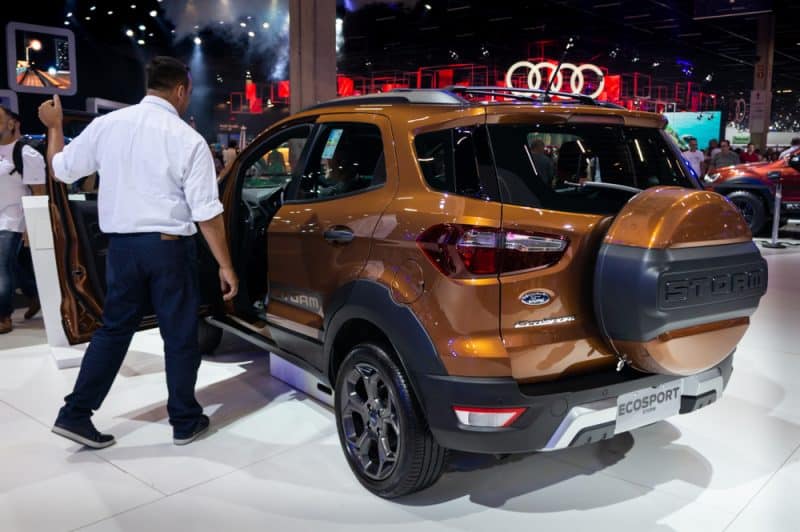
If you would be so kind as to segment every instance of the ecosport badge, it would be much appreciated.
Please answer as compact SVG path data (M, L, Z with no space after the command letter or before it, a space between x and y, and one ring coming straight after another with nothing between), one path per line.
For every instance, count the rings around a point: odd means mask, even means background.
M575 316L563 316L565 317L560 317L531 321L523 321L517 322L514 326L514 328L520 328L537 327L553 325L558 325L573 322L576 320Z
M551 298L550 295L545 292L539 291L529 291L522 294L519 298L522 303L526 305L533 306L537 306L544 305L550 302Z

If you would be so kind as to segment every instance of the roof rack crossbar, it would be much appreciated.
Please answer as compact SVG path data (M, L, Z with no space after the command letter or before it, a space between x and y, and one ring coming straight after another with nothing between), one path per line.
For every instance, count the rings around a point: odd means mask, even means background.
M520 88L512 87L486 86L451 86L446 89L452 92L457 93L488 95L513 98L518 97L519 99L534 100L531 97L521 98L527 94L551 95L560 97L573 99L581 103L591 105L601 105L598 101L588 95L551 91L547 91L543 89Z

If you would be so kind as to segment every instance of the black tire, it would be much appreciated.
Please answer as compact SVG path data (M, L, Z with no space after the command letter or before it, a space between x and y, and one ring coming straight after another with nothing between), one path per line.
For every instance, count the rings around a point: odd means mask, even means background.
M446 450L435 441L405 375L389 355L389 348L371 343L363 343L352 348L339 369L336 380L335 406L337 427L343 452L353 472L362 485L374 494L387 499L403 496L426 488L435 483L442 474L446 461ZM381 442L384 450L382 458L380 452Z
M764 227L767 217L767 212L763 200L758 194L744 190L737 190L726 194L727 198L738 208L750 228L753 235L757 235Z
M221 342L223 330L206 322L204 318L200 318L198 321L198 347L201 355L211 355Z

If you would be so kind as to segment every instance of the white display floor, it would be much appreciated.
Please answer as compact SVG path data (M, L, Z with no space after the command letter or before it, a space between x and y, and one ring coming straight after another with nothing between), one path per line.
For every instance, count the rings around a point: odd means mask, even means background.
M160 339L156 331L139 334L106 403L94 419L98 427L117 436L118 444L102 451L88 451L49 432L63 396L70 391L78 369L57 370L48 350L40 321L28 322L10 335L0 337L0 531L213 531L362 530L367 531L486 530L745 531L800 530L800 363L800 250L766 253L770 267L770 287L735 358L733 378L722 401L694 414L675 418L590 446L549 454L535 454L505 459L459 454L450 469L432 489L392 503L370 495L353 478L339 448L332 411L269 377L267 355L227 335L218 355L203 362L199 379L199 397L211 417L213 434L184 448L173 446L165 409L166 390Z

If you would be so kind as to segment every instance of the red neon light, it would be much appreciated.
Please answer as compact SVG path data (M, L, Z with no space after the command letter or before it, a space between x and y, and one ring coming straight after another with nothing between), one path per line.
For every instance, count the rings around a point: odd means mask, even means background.
M338 75L337 78L337 93L339 97L348 96L353 96L355 92L355 87L354 80L348 76Z

